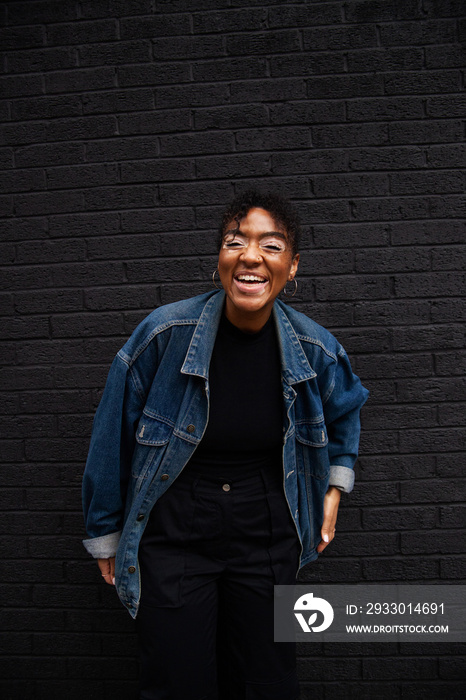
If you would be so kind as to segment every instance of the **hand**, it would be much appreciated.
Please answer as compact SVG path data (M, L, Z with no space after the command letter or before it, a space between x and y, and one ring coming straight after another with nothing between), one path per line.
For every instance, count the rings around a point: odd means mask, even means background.
M115 585L115 557L105 559L96 559L103 578L107 584L111 585Z
M340 490L333 486L330 486L324 498L324 517L321 532L322 539L316 550L320 553L324 550L333 539L335 534L335 528L341 494Z

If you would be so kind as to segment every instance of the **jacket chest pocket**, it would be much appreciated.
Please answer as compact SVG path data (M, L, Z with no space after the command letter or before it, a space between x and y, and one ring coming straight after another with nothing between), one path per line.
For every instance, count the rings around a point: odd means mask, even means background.
M145 479L154 476L158 469L173 432L173 426L169 423L161 419L143 413L136 430L135 436L136 442L132 463L132 477L138 481L135 485L135 492L139 491Z
M313 476L319 479L326 479L329 475L330 468L327 449L328 441L327 429L323 420L316 422L300 422L296 424L296 448L298 472Z

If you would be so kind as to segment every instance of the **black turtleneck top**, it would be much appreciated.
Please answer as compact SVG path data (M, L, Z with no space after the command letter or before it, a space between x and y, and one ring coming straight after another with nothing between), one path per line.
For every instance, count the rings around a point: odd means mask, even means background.
M279 349L276 331L272 316L258 333L245 333L229 322L223 314L219 327L210 364L209 379L209 392L210 408L208 424L203 437L187 468L200 473L222 476L244 476L264 467L281 466L283 438L283 403Z

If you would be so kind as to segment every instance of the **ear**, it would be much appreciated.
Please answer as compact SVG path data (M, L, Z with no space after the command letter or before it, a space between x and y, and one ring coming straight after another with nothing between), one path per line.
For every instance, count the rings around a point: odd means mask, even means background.
M297 254L293 257L291 265L288 279L289 281L293 280L297 272L299 261L300 256L301 255Z

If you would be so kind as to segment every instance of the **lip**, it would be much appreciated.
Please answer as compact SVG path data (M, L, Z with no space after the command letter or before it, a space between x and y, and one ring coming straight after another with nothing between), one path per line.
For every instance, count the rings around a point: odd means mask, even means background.
M250 271L240 271L234 274L233 278L233 282L235 286L241 293L246 294L252 295L261 293L269 286L269 281L266 276L256 272ZM241 275L245 275L254 276L259 278L263 280L263 282L251 283L253 282L241 282L237 277Z

